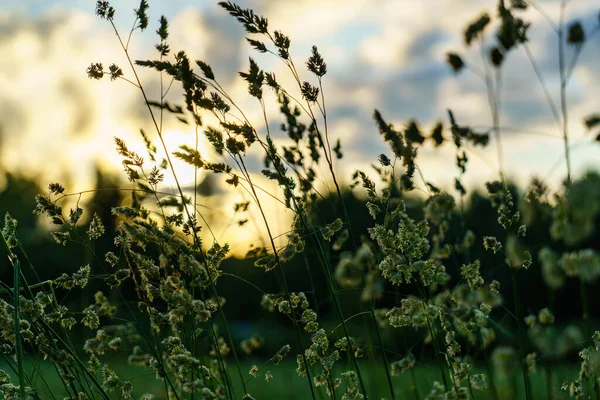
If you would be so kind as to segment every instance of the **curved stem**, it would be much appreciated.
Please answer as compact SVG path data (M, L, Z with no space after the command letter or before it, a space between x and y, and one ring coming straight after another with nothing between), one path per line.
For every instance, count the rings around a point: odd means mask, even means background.
M517 286L516 272L515 269L510 267L511 269L511 274L515 313L517 321L517 328L519 351L520 362L523 372L523 378L526 394L527 400L531 399L531 394L530 381L528 367L525 362L524 357L524 343L523 320L521 313L519 294Z
M561 0L559 28L558 33L558 43L560 83L560 94L561 104L563 137L567 175L567 187L570 187L571 183L571 166L569 146L568 117L566 91L567 80L565 68L564 39L564 16L566 4L566 0Z
M137 71L129 54L127 47L124 45L120 35L112 19L108 19L118 39L125 54L131 69L132 70L139 87L163 148L165 152L166 158L171 170L179 193L184 204L185 198L168 150L161 131L145 91L137 73ZM211 276L210 271L206 270L210 286L216 301L219 314L223 321L227 334L232 353L236 361L237 369L245 393L247 393L246 387L235 347L224 312L220 303L218 294L215 283ZM203 262L205 257L201 244L198 237L198 233L195 224L191 224L194 242ZM224 374L227 375L227 370L221 356L220 351L217 352ZM189 220L192 220L188 208L183 206Z

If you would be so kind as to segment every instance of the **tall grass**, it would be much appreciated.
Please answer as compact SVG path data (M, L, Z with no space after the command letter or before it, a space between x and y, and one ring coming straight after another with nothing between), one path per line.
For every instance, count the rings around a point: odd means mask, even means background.
M355 171L352 186L363 192L372 222L364 237L357 237L347 205L343 181L337 177L335 163L343 156L340 142L331 145L325 96L326 62L315 46L301 69L290 52L290 40L283 32L270 30L267 18L227 1L218 4L244 27L250 47L279 59L292 78L293 87L282 87L274 74L264 70L250 57L248 70L239 73L262 116L263 127L255 126L206 61L191 61L184 51L171 52L167 18L159 19L157 53L149 60L133 60L129 49L132 35L149 27L147 1L141 1L130 31L123 35L115 23L115 9L106 1L97 1L96 14L110 25L127 60L127 69L94 63L86 70L89 78L124 81L141 94L155 132L142 132L150 163L116 137L114 141L131 185L129 205L117 205L111 210L118 223L116 231L107 233L97 214L82 228L83 209L78 206L65 214L60 204L66 199L83 193L68 193L58 182L49 185L49 195L38 195L36 213L48 216L57 228L52 234L58 243L80 242L93 260L73 274L42 282L19 242L16 221L7 214L2 235L4 249L15 271L12 285L2 282L0 340L8 371L0 371L0 392L6 398L128 399L132 397L182 399L253 398L250 381L262 376L265 386L293 362L311 398L355 399L554 398L558 394L553 369L577 351L582 361L579 375L561 384L566 394L576 398L600 397L598 378L600 336L589 310L587 290L600 274L600 254L584 246L595 231L598 206L584 203L599 180L593 174L575 181L571 170L566 89L587 36L578 22L565 26L563 0L557 28L561 106L559 112L527 43L528 23L518 15L530 3L521 1L499 2L493 39L488 39L492 17L485 13L465 29L465 44L480 46L482 70L453 53L447 54L448 65L457 73L466 68L481 76L487 95L493 128L482 132L458 121L449 109L449 129L440 123L426 136L415 121L398 130L376 109L373 115L378 131L390 147L390 155L380 154L373 172ZM516 198L505 177L502 143L502 66L506 57L521 47L525 50L563 135L567 181L551 200L545 183L536 179L522 198ZM262 246L248 252L256 267L276 276L278 293L266 293L259 282L225 272L222 265L229 252L228 245L217 241L200 209L197 179L199 171L219 177L233 190L251 199L235 208L256 210L252 221L266 233ZM288 342L259 365L248 366L245 359L264 344L258 335L239 341L221 295L224 277L236 278L263 296L259 307L282 316L294 331ZM465 220L465 188L462 183L473 147L488 146L491 133L497 150L498 179L485 185L503 235L475 236ZM426 181L418 166L418 150L430 142L438 146L451 141L456 149L456 197ZM551 298L569 278L580 280L583 319L567 326L555 325ZM522 275L539 273L550 291L549 307L536 310L522 302ZM164 139L163 120L174 117L194 126L194 142L171 150ZM550 236L564 248L560 254L545 242L538 255L526 241L528 231L537 227L536 215L543 212L551 222ZM479 245L498 257L497 264L510 272L512 307L504 302L494 268L471 256ZM87 288L91 279L106 285L83 310L71 310L60 302L60 292ZM284 245L267 213L266 194L294 216ZM274 93L290 145L282 145L270 130L267 89ZM134 385L122 366L127 363L146 369L161 388L157 394ZM278 184L278 194L259 186L259 173L251 169L246 156L252 147L263 155L265 167L260 174ZM175 158L185 161L194 172L194 190L186 190L174 165ZM143 67L155 71L161 83L156 101L138 73ZM308 278L302 291L293 290L291 266L300 261ZM96 239L114 233L114 249L102 255L95 252ZM415 188L428 194L423 206L415 213L409 209ZM543 364L546 389L532 384L539 363ZM167 92L180 85L182 105L167 102ZM176 185L173 194L163 187L164 174L171 174ZM336 216L325 220L318 206L328 206ZM201 140L213 148L210 156L199 152ZM598 115L585 121L590 130L600 124ZM392 349L398 340L405 342L402 355ZM449 240L451 229L460 231L458 243ZM55 370L51 383L44 368L49 364ZM426 386L422 382L423 368L431 368ZM570 60L566 58L565 45L576 48ZM323 299L331 304L331 313L322 305ZM321 193L331 184L333 193ZM319 176L324 161L327 172ZM87 337L82 346L76 338ZM38 278L30 285L27 276Z

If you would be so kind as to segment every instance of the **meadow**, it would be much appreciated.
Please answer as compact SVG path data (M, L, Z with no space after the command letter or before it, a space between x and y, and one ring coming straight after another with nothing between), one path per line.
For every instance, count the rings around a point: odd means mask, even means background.
M551 184L538 177L522 190L506 179L501 131L503 63L516 49L527 47L529 23L520 16L531 4L523 0L499 1L494 14L482 13L462 31L465 46L481 48L481 70L457 51L446 54L447 65L458 76L469 71L480 76L486 87L492 129L480 130L457 118L449 103L447 115L428 133L414 119L396 127L373 105L373 126L389 149L374 160L370 171L350 171L350 186L335 165L344 155L344 142L331 140L326 98L327 61L315 45L308 60L293 60L289 36L270 27L267 18L228 1L218 5L245 29L248 45L262 57L269 56L287 68L286 87L252 57L238 77L248 89L243 105L227 92L207 60L191 60L184 50L170 48L168 19L149 21L147 0L140 1L129 31L115 24L116 9L107 1L96 2L96 15L115 30L115 44L128 60L126 65L91 63L86 72L90 79L125 82L128 90L138 91L154 131L139 130L145 153L141 154L120 138L113 138L129 186L118 188L124 199L100 209L85 210L77 199L94 192L75 193L57 182L35 198L35 215L47 218L56 247L65 253L64 264L49 271L38 268L36 250L25 247L18 220L5 213L0 246L11 270L0 287L0 394L4 399L418 399L600 399L599 253L600 175L592 171L579 177L572 172L567 95L568 84L580 54L600 29L600 22L589 32L577 21L566 23L563 17L567 2L561 1L561 18L555 22L559 65L558 77L542 77L533 58L531 62L563 139L565 176ZM209 175L248 200L229 205L238 217L232 230L253 223L261 233L244 258L231 257L228 244L219 242L205 217L198 182L190 188L182 184L178 161L196 177ZM454 182L429 182L419 169L419 151L425 147L453 146L456 153ZM490 146L496 150L497 177L485 184L485 193L468 192L463 183L473 151ZM172 149L162 127L168 117L195 129L195 138ZM145 60L133 59L130 48L132 35L155 35L155 53ZM272 201L293 216L285 235L277 234L281 222L269 218ZM139 76L144 68L160 76L160 93L156 98ZM600 113L580 122L590 133L590 145L599 140ZM552 78L560 83L557 103L547 84ZM264 164L257 169L246 155L259 153ZM278 184L275 194L261 185L265 178ZM69 264L69 255L80 254L86 265ZM257 126L248 115L260 111L264 124ZM170 90L181 94L178 103L166 99ZM280 112L278 121L269 121L271 107ZM202 142L210 145L210 152L200 151Z

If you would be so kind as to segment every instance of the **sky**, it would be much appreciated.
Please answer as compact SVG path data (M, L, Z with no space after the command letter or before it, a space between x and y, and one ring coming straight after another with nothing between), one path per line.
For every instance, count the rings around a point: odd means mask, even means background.
M380 109L385 119L400 130L413 118L428 133L439 119L448 126L447 109L452 109L459 123L485 130L493 126L484 81L475 71L484 69L479 46L467 47L463 39L464 28L484 11L496 16L496 0L240 0L238 4L268 18L270 27L281 30L291 38L291 56L301 67L310 54L311 45L316 45L329 67L323 83L332 140L341 139L344 159L336 163L336 169L346 185L354 169L368 170L381 153L391 154L372 119L373 109ZM91 62L121 65L127 78L132 76L110 25L94 15L95 0L3 0L0 6L0 112L0 170L32 176L44 183L60 181L73 193L93 187L94 167L119 172L122 168L113 143L114 135L123 138L132 148L144 154L139 128L151 133L151 124L138 90L123 81L90 81L84 73ZM266 132L258 104L247 95L245 84L236 73L247 69L249 55L255 58L263 68L274 72L282 84L292 80L281 61L255 53L246 43L240 25L212 0L149 1L150 27L144 32L133 32L130 49L134 59L154 58L158 17L165 15L169 21L171 50L185 49L191 59L202 59L211 65L221 83L246 111L261 133ZM500 123L506 176L523 186L534 176L542 177L556 187L565 176L563 139L526 51L521 47L507 55L502 72ZM583 118L600 111L600 34L593 34L585 44L568 85L567 100L574 175L599 166L598 147L584 127ZM533 23L529 31L529 49L555 103L560 104L556 27L559 19L560 0L541 0L520 15ZM427 142L419 151L418 164L426 180L451 191L456 172L454 147L449 142L437 149ZM487 149L473 149L464 181L469 189L497 177L496 142L493 138ZM565 23L579 20L589 34L599 25L599 3L591 0L569 0L566 8ZM194 128L167 118L164 126L166 141L174 151L179 144L194 144ZM112 2L116 9L115 24L124 35L129 31L138 1L121 0ZM455 75L444 61L448 50L460 53L471 68ZM158 77L148 70L139 73L149 92L156 97L160 87ZM218 235L226 235L234 220L231 210L216 211L228 222L221 222ZM175 165L179 176L187 183L193 181L193 172L180 163ZM272 96L267 104L269 120L278 122L277 105ZM486 31L486 47L494 44L494 25ZM255 153L248 153L248 164L259 167L261 160ZM265 189L277 191L273 184L256 176ZM224 204L222 199L206 199L206 209L214 209L213 202ZM566 49L567 61L574 55L573 47ZM168 177L165 182L167 192L174 184ZM273 206L274 217L285 212ZM174 88L172 101L181 103ZM243 200L239 193L227 200ZM283 138L276 128L273 136Z

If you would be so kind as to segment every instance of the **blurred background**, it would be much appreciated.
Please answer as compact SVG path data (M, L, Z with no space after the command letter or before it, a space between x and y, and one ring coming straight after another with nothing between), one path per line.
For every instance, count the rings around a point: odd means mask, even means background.
M67 250L54 244L47 231L47 222L32 215L35 194L47 192L48 182L62 182L69 194L90 191L70 198L64 207L79 201L87 219L97 211L111 232L110 207L124 202L129 185L114 147L113 136L121 137L134 150L146 155L139 129L152 133L151 120L138 90L124 81L91 81L85 71L92 61L122 66L126 78L132 76L111 26L94 15L94 0L4 0L0 6L0 209L18 219L21 239L45 279L88 263L86 252L74 245ZM479 47L467 48L463 41L463 29L485 11L495 15L496 0L349 0L241 1L237 3L267 17L271 26L291 36L291 54L299 66L309 57L311 46L316 44L328 65L324 88L332 140L341 139L344 156L335 166L345 190L358 237L371 222L360 196L349 193L350 175L357 169L369 170L380 153L391 154L371 118L375 107L399 129L415 118L426 133L440 120L448 126L447 109L451 108L458 121L486 132L492 125L484 80L467 69L456 76L445 62L447 51L457 51L476 68L482 68ZM254 57L265 70L273 71L284 86L291 79L285 67L274 58L258 55L247 45L240 25L213 1L150 1L150 27L144 32L135 31L129 48L134 59L155 58L157 18L165 14L169 22L171 50L185 49L191 59L200 59L210 64L222 86L240 103L259 132L265 133L260 107L250 99L237 72L247 69L249 56ZM500 122L506 174L517 197L532 177L537 177L556 190L566 175L562 138L532 65L521 47L506 59L503 69ZM600 35L589 36L567 88L573 169L576 177L600 166L599 149L583 122L584 118L600 111ZM229 242L234 256L242 257L261 232L255 223L238 224L249 217L234 212L233 203L248 200L242 192L230 191L220 179L200 174L198 191L205 215L218 241ZM463 182L470 196L465 218L477 236L503 233L497 227L495 212L479 192L484 182L497 178L498 164L493 136L489 147L473 150ZM531 8L522 15L531 22L529 47L556 103L559 99L557 37L549 20L558 21L560 1L538 1L539 10ZM418 164L426 180L454 193L455 147L449 142L437 148L427 141L419 151ZM260 295L230 296L241 290L240 281L224 281L220 293L235 302L227 307L233 319L241 321L238 331L241 338L252 332L242 322L255 319ZM565 21L579 20L590 33L598 24L598 2L588 0L570 0ZM252 261L228 260L224 267L228 272L261 282L265 291L277 291L274 277L251 267ZM165 139L173 151L181 144L194 144L194 128L170 117L164 121ZM117 27L125 34L130 30L139 1L115 1ZM274 236L287 232L290 215L274 201L267 217L278 222ZM527 237L533 254L549 241L547 221ZM158 99L161 84L156 74L141 69L141 79L150 94ZM274 97L266 106L275 136L284 140L285 133L278 130L280 118ZM536 282L542 291L538 271L525 274L523 285L532 285L530 304L536 308ZM576 283L557 300L557 316L569 314L569 296L578 290ZM194 171L180 163L174 164L186 188L194 184ZM482 259L482 266L500 263L477 247L472 255ZM259 172L263 160L256 153L247 153L248 164ZM274 184L257 174L257 182L272 194L280 193ZM503 283L510 276L491 267L487 272ZM111 239L107 234L97 244L99 251L110 249ZM180 89L174 86L167 99L180 104ZM167 172L162 191L173 191L173 181ZM0 265L2 277L12 274L3 256ZM417 189L413 201L415 210L424 198ZM204 142L199 148L208 158L215 157ZM589 247L600 248L598 241L590 239ZM588 179L594 186L599 178L592 174ZM306 283L300 277L296 282L300 288ZM567 47L567 58L575 51Z
M317 45L329 68L323 84L332 138L341 138L345 157L336 165L341 179L348 178L356 168L367 169L379 153L389 152L372 121L373 108L378 108L387 119L400 128L413 118L428 132L438 120L448 123L446 109L451 108L459 121L484 130L492 127L484 80L467 69L456 77L444 61L447 51L457 51L474 69L483 69L478 46L466 47L463 41L464 28L485 11L495 16L497 0L441 1L302 0L291 2L264 0L241 0L237 3L268 17L271 28L281 30L292 39L291 54L299 66L307 59L312 45ZM138 131L151 123L138 90L121 80L114 82L88 80L85 71L91 62L115 63L123 68L126 77L131 75L111 26L94 15L95 0L4 0L0 6L0 158L1 175L11 174L30 178L44 186L51 181L62 181L70 193L94 188L98 170L122 177L119 157L114 150L113 136L122 137L132 148L144 149ZM240 25L213 1L150 1L150 26L144 33L134 32L130 48L133 59L154 58L158 18L165 14L170 24L169 42L173 51L185 49L191 59L202 59L211 65L219 81L247 111L258 129L264 126L258 105L251 101L237 72L247 69L249 55L257 59L263 68L274 72L283 85L290 78L285 66L273 57L264 57L249 48ZM561 135L526 53L521 47L506 59L503 67L500 122L508 178L523 186L533 174L559 184L565 173ZM597 148L590 146L582 119L600 109L598 72L600 37L590 37L579 57L568 88L569 118L573 152L573 168L577 174L598 165ZM529 47L557 105L559 93L557 36L547 19L558 22L560 1L537 1L541 13L531 7L521 15L533 24L528 32ZM450 189L455 174L453 145L436 149L426 145L420 151L420 166L427 179ZM473 156L465 182L471 188L496 175L496 157L493 145ZM598 25L598 4L589 0L572 0L568 2L565 22L579 20L588 34ZM165 134L172 148L193 139L193 129L172 118L165 121ZM138 0L121 0L116 5L116 25L125 35L131 26ZM158 96L158 75L142 69L142 79L149 93ZM277 123L278 110L272 97L269 118ZM193 174L180 169L179 174L190 181ZM172 90L172 100L180 102L179 90ZM486 34L493 40L493 26ZM567 48L567 60L575 49ZM1 178L0 187L6 186L6 178Z

